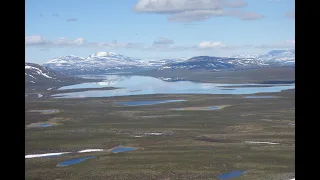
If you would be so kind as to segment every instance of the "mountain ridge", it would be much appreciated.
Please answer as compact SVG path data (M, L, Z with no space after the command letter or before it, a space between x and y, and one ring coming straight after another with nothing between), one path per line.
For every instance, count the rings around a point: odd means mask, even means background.
M295 62L294 49L292 50L274 50L262 55L236 55L228 57L203 56L199 56L188 58L177 58L153 60L145 60L122 55L111 52L97 52L92 54L85 58L72 55L59 57L50 60L43 64L44 67L47 67L55 71L59 74L71 75L92 74L112 73L119 72L135 72L154 69L156 70L171 69L203 69L217 71L234 70L256 68L260 68L270 66L274 67L289 66L294 66Z

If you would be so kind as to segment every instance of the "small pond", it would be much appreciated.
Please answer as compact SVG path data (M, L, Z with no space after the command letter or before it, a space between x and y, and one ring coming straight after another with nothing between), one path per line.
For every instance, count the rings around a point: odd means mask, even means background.
M113 153L125 152L129 151L133 151L137 149L138 148L130 147L116 147L118 148L114 148L114 149L110 151Z
M89 156L81 158L80 158L64 161L57 164L58 167L63 167L71 165L80 163L85 161L89 159L95 158L97 156Z
M54 125L47 123L42 123L44 124L39 124L38 127L50 127Z
M221 180L228 180L232 178L238 177L246 173L246 171L236 170L238 171L234 171L227 173L217 176L218 179Z
M47 123L32 123L28 125L25 127L32 128L40 128L38 127L42 128L45 127L49 127L53 126L53 124Z

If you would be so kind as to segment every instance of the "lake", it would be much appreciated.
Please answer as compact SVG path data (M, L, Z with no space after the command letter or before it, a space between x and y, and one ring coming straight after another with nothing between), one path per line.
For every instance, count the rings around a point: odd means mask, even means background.
M39 127L50 127L54 125L47 123L43 123L45 124L39 124Z
M62 93L58 94L52 95L52 97L61 98L74 98L97 97L107 97L120 96L139 95L162 94L251 94L260 93L279 92L283 90L291 89L295 89L295 84L271 84L266 87L261 87L261 84L228 84L206 83L202 83L187 81L180 81L170 82L164 81L160 79L155 78L146 76L136 76L111 75L107 76L103 76L104 80L97 82L83 83L74 85L66 86L59 88L58 90L76 89L83 88L92 88L115 87L121 89L107 90L91 90L79 92ZM225 90L227 87L232 87L232 89Z
M227 173L217 176L218 179L221 180L227 180L233 178L238 177L246 173L246 171L242 171L239 170L235 171L234 171Z

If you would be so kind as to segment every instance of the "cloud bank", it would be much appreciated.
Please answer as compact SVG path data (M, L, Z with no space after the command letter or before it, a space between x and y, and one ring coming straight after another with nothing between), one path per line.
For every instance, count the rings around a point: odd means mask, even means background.
M248 5L244 0L139 0L137 4L134 6L133 10L138 13L146 13L165 14L169 15L168 17L168 21L173 22L191 22L200 21L208 19L215 17L224 16L228 16L235 17L242 20L256 20L264 18L264 16L258 13L254 12L248 12L240 10Z
M176 44L173 40L163 37L156 39L151 45L135 42L119 42L115 40L111 42L88 42L83 38L77 38L71 40L63 37L56 40L45 40L42 36L36 35L31 36L25 36L25 47L38 47L42 49L67 47L95 48L99 47L100 48L127 49L141 50L156 51L177 51L198 50L223 49L228 50L246 48L255 48L276 49L291 48L295 48L295 40L287 40L282 42L261 44L255 45L250 44L238 45L228 45L223 42L219 41L202 41L197 44L186 45Z

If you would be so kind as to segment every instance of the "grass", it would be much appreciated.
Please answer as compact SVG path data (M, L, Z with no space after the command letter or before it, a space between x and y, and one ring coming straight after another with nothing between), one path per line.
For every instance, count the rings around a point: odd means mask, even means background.
M106 98L62 99L34 99L26 101L26 115L25 124L40 122L57 122L56 126L41 128L26 128L25 145L25 154L73 151L96 148L107 149L120 145L140 148L135 151L113 154L109 152L97 152L78 154L67 154L60 157L25 159L26 168L25 175L26 179L72 179L76 180L93 179L137 179L142 180L163 179L217 179L216 176L234 170L248 170L248 173L236 179L258 180L263 179L289 179L294 177L295 163L295 132L294 127L287 124L295 122L294 111L295 106L294 89L277 93L262 93L258 95L275 95L279 98L269 99L244 99L245 95L153 95ZM142 100L161 100L184 99L189 101L154 105L127 107L118 105L114 102ZM78 157L90 156L94 154L98 157L78 164L66 167L55 167L59 162ZM198 107L223 105L232 105L219 110L205 111L170 111L171 108ZM50 114L32 113L28 111L37 109L58 109L60 113ZM171 135L134 137L148 132L171 132ZM243 143L244 141L258 141L279 142L279 145L256 144Z

